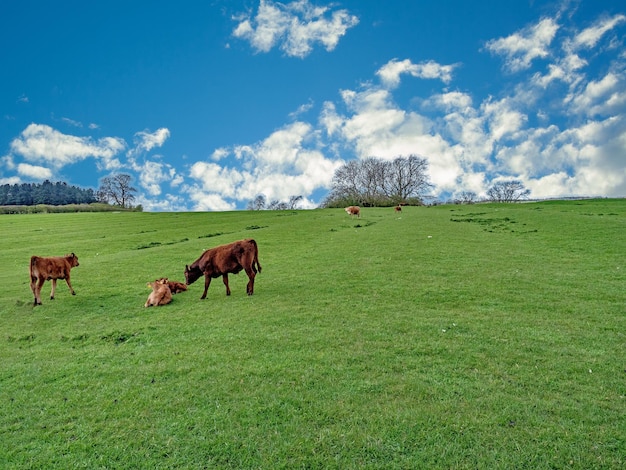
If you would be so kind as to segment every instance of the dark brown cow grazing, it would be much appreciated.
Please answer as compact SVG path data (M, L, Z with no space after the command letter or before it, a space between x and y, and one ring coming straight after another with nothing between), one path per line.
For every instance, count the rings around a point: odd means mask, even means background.
M181 282L176 281L172 281L167 278L156 279L157 283L159 281L163 281L168 284L168 286L172 294L175 294L187 291L187 285Z
M66 282L72 295L76 295L70 281L70 269L79 265L78 259L74 252L63 257L44 257L32 256L30 263L30 276L31 280L30 285L32 291L34 295L34 305L41 305L41 289L46 280L52 280L52 286L50 300L54 299L57 279L64 279Z
M168 285L168 281L166 278L162 278L146 284L153 289L152 290L144 306L145 307L166 305L172 301L172 294Z
M187 265L184 272L187 285L190 285L203 275L205 276L205 286L201 299L205 299L212 279L222 276L228 297L231 293L229 286L228 277L228 273L237 274L244 269L249 279L246 290L248 295L253 295L254 287L254 280L257 272L261 272L261 266L258 260L258 247L256 241L252 239L247 239L220 246L207 250L191 265Z
M352 218L355 214L359 219L360 217L360 207L358 206L349 206L344 209Z

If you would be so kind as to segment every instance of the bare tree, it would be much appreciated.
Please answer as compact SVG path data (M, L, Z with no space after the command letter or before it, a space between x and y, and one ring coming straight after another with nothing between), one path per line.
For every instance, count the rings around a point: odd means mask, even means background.
M475 192L469 191L461 191L455 201L455 203L460 204L472 204L476 202L477 196Z
M302 195L297 195L299 196L291 196L289 202L286 204L288 205L288 209L292 209L290 210L296 209L298 204L302 201L303 197Z
M360 175L360 165L358 161L352 160L336 170L332 180L333 192L340 194L344 197L351 198L359 198L361 193L360 188L360 183L359 179Z
M353 160L340 167L334 174L330 193L323 204L327 207L338 207L342 205L391 205L413 198L421 200L432 187L428 175L428 163L426 159L415 155L407 157L398 157L391 161L387 161L372 157L360 161Z
M131 176L127 174L114 174L109 176L102 178L100 187L97 193L98 200L102 202L115 204L123 208L132 207L131 204L135 199L134 192L136 192L135 188L131 186Z
M286 202L282 202L278 200L272 200L269 204L267 208L269 210L286 210L288 209L288 205Z
M511 180L509 181L501 181L496 183L487 191L487 195L490 201L497 202L516 202L522 199L526 199L530 193L530 190L525 188L521 181L517 180Z
M392 161L386 163L387 168L385 182L385 194L397 202L401 202L412 196L423 196L432 186L429 181L427 172L428 168L428 163L426 159L411 154L409 157L398 157Z
M357 181L360 188L361 197L365 200L374 200L379 194L384 193L385 179L388 167L387 163L379 159L373 157L369 157L360 162L360 168Z
M248 210L262 210L266 208L266 199L265 195L261 194L260 194L256 196L254 200L249 202L247 206Z

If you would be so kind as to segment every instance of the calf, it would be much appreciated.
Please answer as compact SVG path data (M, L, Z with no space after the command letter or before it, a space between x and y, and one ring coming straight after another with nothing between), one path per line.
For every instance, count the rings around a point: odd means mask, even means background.
M145 307L166 305L172 301L172 294L168 285L168 282L166 278L162 278L146 284L153 289L152 290L144 306Z
M397 214L398 213L402 211L402 207L401 205L396 205L398 206L395 206L394 210Z
M349 206L344 209L352 218L355 214L359 219L360 217L360 207L358 206Z
M261 266L258 260L258 247L255 239L246 239L220 246L207 250L195 261L190 265L186 265L184 275L185 273L186 284L190 285L203 275L205 278L205 286L201 299L205 299L212 279L222 276L225 287L227 296L231 295L228 278L228 273L237 274L244 269L249 279L246 290L248 295L253 295L254 289L254 280L257 272L261 272Z
M46 280L52 280L52 286L50 299L54 300L57 279L64 279L66 282L72 295L76 295L70 281L70 271L72 267L79 266L78 257L73 253L60 257L44 257L32 256L30 263L30 287L34 296L34 306L41 305L41 289Z
M187 285L181 282L176 281L172 281L167 278L163 278L156 280L159 281L164 281L168 286L172 294L175 294L187 291Z

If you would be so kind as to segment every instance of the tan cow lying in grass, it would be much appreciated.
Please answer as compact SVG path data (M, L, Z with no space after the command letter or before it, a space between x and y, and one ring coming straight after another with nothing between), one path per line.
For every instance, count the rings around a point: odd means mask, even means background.
M163 278L156 280L158 281L162 281L167 284L172 294L175 294L187 291L187 285L181 282L176 281L172 281L167 278Z
M355 214L359 219L360 217L360 207L358 206L349 206L344 209L352 218Z
M166 305L172 301L172 294L170 289L166 278L162 278L146 284L153 289L152 290L144 306L145 307Z

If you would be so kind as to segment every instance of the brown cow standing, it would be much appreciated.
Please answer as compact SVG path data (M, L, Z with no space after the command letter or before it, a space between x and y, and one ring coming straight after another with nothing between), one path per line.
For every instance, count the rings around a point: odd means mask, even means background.
M402 206L400 205L396 205L394 209L396 213L398 213L402 211Z
M65 279L66 282L72 295L76 295L70 281L70 271L72 267L79 266L78 257L73 253L60 257L44 257L32 256L30 263L30 276L31 280L30 285L32 291L34 295L34 305L41 305L41 289L46 280L52 280L52 286L50 299L54 300L57 279Z
M360 207L358 206L349 206L344 209L352 218L355 214L359 219L360 217Z
M166 305L172 301L172 294L169 287L167 278L162 278L146 284L153 289L152 290L144 306L145 307Z
M205 286L201 299L205 299L212 279L222 276L228 297L231 293L229 286L228 277L228 273L237 274L244 269L249 279L246 290L248 295L253 295L254 287L254 280L257 272L261 272L261 266L258 260L258 247L255 239L246 239L220 246L207 250L195 261L189 266L187 265L184 272L187 285L190 285L204 274L205 278Z

